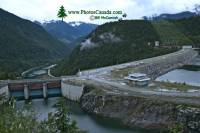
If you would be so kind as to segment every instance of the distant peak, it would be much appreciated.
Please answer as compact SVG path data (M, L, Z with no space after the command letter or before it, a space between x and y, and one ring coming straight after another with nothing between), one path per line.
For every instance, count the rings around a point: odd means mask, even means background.
M73 21L69 22L58 20L53 20L47 21L45 20L40 22L38 21L34 21L35 23L39 23L43 25L54 24L64 23L76 28L77 27L78 27L83 24L93 25L97 25L95 24L86 22L78 21Z
M84 23L85 22L75 21L73 22L69 22L70 25L74 27L77 27Z
M44 21L42 22L47 24L50 23L56 23L58 21L54 20L49 20L51 21Z

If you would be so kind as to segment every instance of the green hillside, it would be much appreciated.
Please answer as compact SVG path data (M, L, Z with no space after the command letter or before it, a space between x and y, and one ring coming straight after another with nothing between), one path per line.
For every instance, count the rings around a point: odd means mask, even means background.
M147 46L149 41L152 45L156 41L162 42L158 33L153 26L150 21L136 20L129 21L113 22L105 24L99 27L92 33L86 38L85 42L83 42L74 50L69 58L61 62L60 64L54 72L54 74L60 74L58 75L69 74L75 74L79 70L88 69L105 66L132 61L147 58L164 54L172 52L177 49L171 48L173 49L164 48L154 48L154 46ZM90 43L86 45L85 43Z
M15 78L15 77L20 75L20 73L27 69L49 62L52 62L57 60L65 56L67 53L68 48L64 45L55 39L50 35L41 27L38 25L27 20L22 19L1 9L0 10L0 79Z
M199 47L200 47L200 17L191 17L193 18L179 20L175 21L174 22L177 27L177 29L178 27L180 31L191 40L192 40L194 46Z
M160 21L152 22L152 24L157 32L164 46L165 45L186 45L194 43L185 35L181 31L176 25L177 24L172 21L162 20Z

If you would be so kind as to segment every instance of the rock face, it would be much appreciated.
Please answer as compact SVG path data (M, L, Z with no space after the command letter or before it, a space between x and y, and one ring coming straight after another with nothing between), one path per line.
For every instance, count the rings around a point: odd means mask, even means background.
M175 123L182 123L184 124L186 128L184 129L192 133L195 133L200 131L200 108L193 108L166 102L154 99L144 98L140 97L128 96L113 95L104 93L100 93L97 91L90 91L89 93L88 88L86 92L82 97L81 100L81 105L82 109L89 113L94 114L101 115L99 116L121 119L124 124L129 126L132 127L138 127L148 129L166 129L171 125Z
M194 133L199 133L200 131L200 109L198 108L187 107L179 106L177 109L177 121L185 124L186 125L187 125L188 130L191 131L196 132Z

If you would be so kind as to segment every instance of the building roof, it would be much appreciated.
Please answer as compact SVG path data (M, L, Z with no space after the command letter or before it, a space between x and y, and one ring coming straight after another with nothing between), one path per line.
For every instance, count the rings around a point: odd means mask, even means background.
M141 79L137 79L128 77L125 77L124 79L132 81L137 81L142 82L152 80L150 78L146 77Z
M148 78L146 74L140 73L133 73L131 74L130 74L126 77L123 79L134 81L142 82L151 80L152 79Z
M188 49L192 48L192 45L185 45L181 47L184 49Z
M152 79L148 78L143 78L145 79L141 79L137 80L140 82L149 81Z
M133 74L129 74L129 76L136 77L136 78L139 77L145 77L146 75L147 74L139 73L131 73Z

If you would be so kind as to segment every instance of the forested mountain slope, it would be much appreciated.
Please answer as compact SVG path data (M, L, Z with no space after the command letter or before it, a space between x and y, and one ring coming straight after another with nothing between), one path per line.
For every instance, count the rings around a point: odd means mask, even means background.
M68 50L67 46L63 44L55 39L50 35L40 26L32 22L18 17L12 14L1 9L0 10L0 79L13 78L20 75L21 72L31 67L37 66L49 62L55 61L67 55L67 50Z
M62 75L65 74L75 74L79 70L88 69L105 66L121 63L147 58L164 54L177 50L173 48L154 48L154 42L157 41L163 42L162 41L157 31L154 27L151 22L142 20L127 20L125 21L114 22L103 24L105 25L100 26L85 39L80 45L75 48L69 58L61 62L60 64L54 72L54 73ZM148 43L152 43L149 47Z

